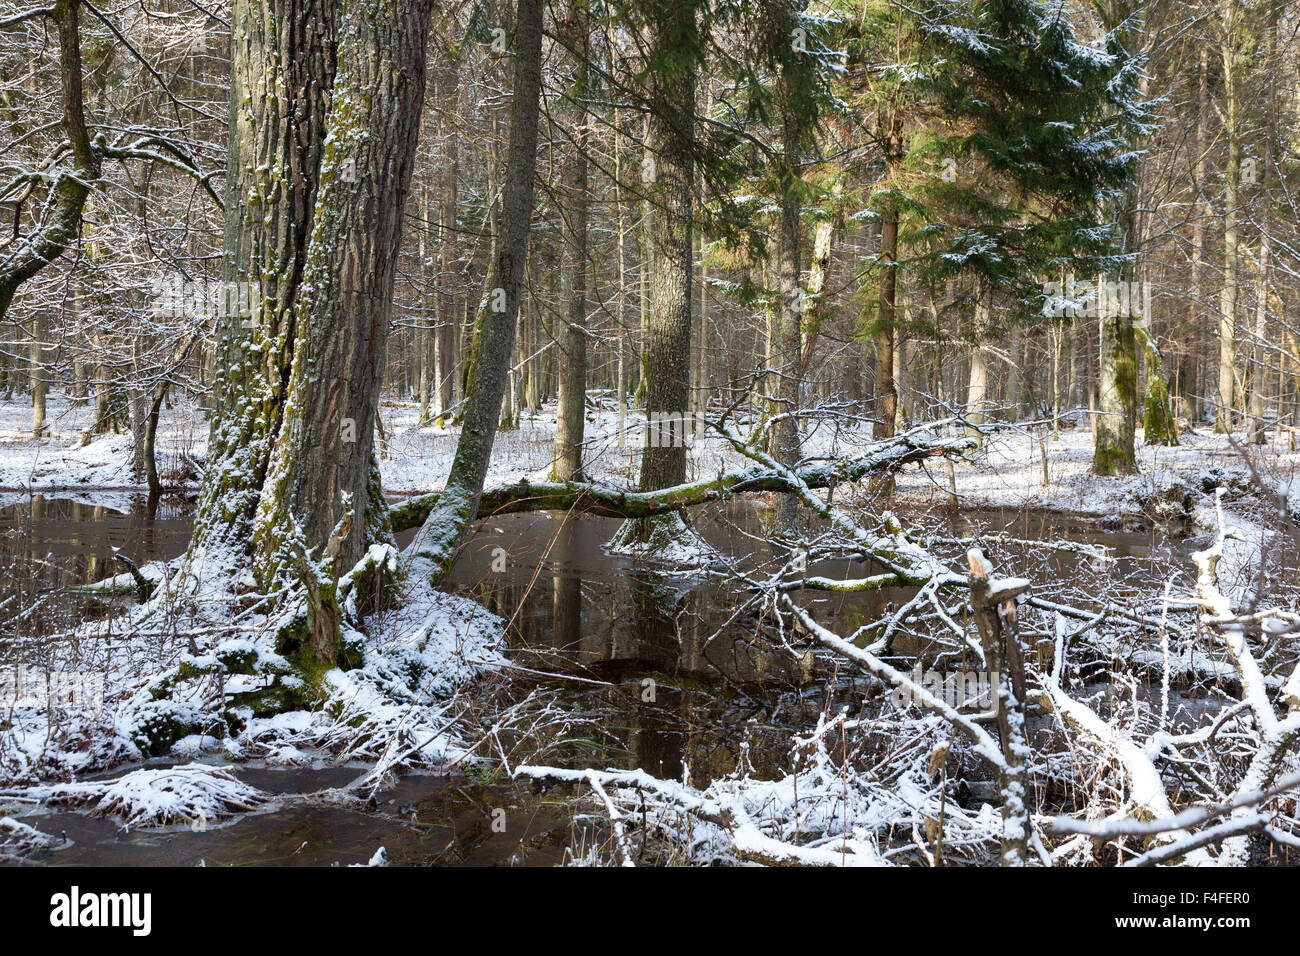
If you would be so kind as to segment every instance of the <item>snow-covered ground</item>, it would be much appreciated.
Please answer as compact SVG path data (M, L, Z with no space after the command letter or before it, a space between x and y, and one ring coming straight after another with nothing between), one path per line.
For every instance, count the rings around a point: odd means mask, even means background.
M990 439L983 454L975 461L958 463L954 468L957 492L964 505L1042 509L1105 517L1140 512L1161 496L1167 496L1184 487L1202 491L1225 480L1233 484L1247 484L1250 470L1242 453L1248 451L1261 478L1279 490L1291 489L1293 477L1300 471L1300 453L1289 450L1285 441L1250 447L1239 434L1233 441L1206 428L1183 431L1178 447L1144 445L1139 430L1137 452L1141 474L1122 478L1099 478L1090 473L1093 454L1092 432L1085 428L1063 429L1056 439L1022 431L1005 431ZM946 465L905 472L898 480L898 489L913 498L938 500L948 497L950 485ZM1048 480L1044 483L1044 453ZM1295 485L1300 500L1300 484Z
M130 654L78 662L102 677L102 697L92 708L53 714L36 697L11 711L0 725L0 796L86 807L138 824L214 819L264 806L266 795L238 788L212 761L257 760L277 766L353 760L373 769L353 786L362 790L391 770L413 767L445 768L465 758L473 748L454 714L455 690L505 662L497 649L505 623L471 601L407 583L411 590L396 608L370 620L361 667L324 674L320 698L264 717L254 713L261 694L279 693L290 701L298 679L277 651L276 634L289 617L251 617L228 606L195 601L198 615L183 621L190 644L177 638L168 610L168 591L160 588L150 604L126 612L114 625ZM1300 505L1299 454L1282 444L1248 448L1206 431L1186 431L1178 448L1139 446L1140 474L1106 479L1091 476L1092 436L1086 429L1065 429L1057 438L1008 428L991 436L978 456L951 464L937 458L905 469L897 478L898 502L907 507L947 506L955 489L961 506L1045 509L1116 519L1139 514L1189 520L1200 535L1227 530L1219 569L1224 592L1237 602L1247 595L1262 553L1279 534L1276 511L1258 491L1261 485ZM94 411L55 393L49 403L50 436L36 441L30 435L30 408L18 401L0 405L0 501L33 491L115 500L132 488L130 435L110 435L82 444ZM411 494L439 490L450 465L458 430L419 426L415 405L389 402L382 407L381 471L388 491ZM488 484L547 479L556 417L550 407L498 436ZM632 485L639 461L643 417L629 413L622 444L617 414L605 408L588 412L586 464L593 479ZM208 426L198 406L183 397L162 418L158 441L160 471L166 481L183 461L204 459ZM763 782L722 780L698 798L717 802L742 822L775 805L794 804L792 778ZM805 437L804 454L810 460L859 453L871 440L864 426L820 423ZM906 813L933 814L908 796L930 786L921 776L885 803L868 793L854 812L855 823L872 829ZM691 477L705 477L751 464L718 435L695 439L689 457ZM38 786L147 757L199 761L186 767L137 770L117 780ZM764 859L790 848L745 823L726 839ZM862 862L883 862L876 844L852 842L835 850L813 851L802 863L851 851ZM987 806L968 822L972 840L996 841L997 820ZM11 825L0 845L28 844L41 834ZM89 621L77 628L78 638L102 637L103 622ZM397 551L381 549L375 561L396 572ZM79 640L93 653L113 654L108 641ZM826 794L840 793L839 777L827 770ZM223 706L229 695L248 695L249 705ZM805 778L797 791L805 805L813 782ZM808 822L805 814L795 828L794 841Z
M1140 476L1103 480L1089 474L1093 437L1087 428L1068 428L1044 442L1037 431L1007 430L990 439L981 457L954 465L957 492L964 505L1042 508L1100 516L1133 513L1158 496L1184 485L1200 488L1228 476L1245 483L1250 470L1227 437L1202 429L1183 432L1179 447L1139 445ZM93 421L93 403L78 405L56 390L48 402L49 437L31 437L31 407L23 395L0 404L0 490L99 490L141 487L131 474L131 436L103 435L83 445L83 434ZM385 490L406 494L439 491L449 469L460 429L418 426L418 408L412 403L385 402L380 412L387 441L379 446ZM549 405L534 417L524 417L519 428L499 432L487 484L546 479L550 469L556 410ZM618 418L613 410L588 410L585 463L592 478L613 483L634 483L639 462L643 417L633 411L626 418L626 439L620 447ZM185 456L202 459L206 451L209 424L196 402L182 395L161 417L157 441L159 471L167 478ZM1276 488L1289 491L1300 468L1300 453L1288 449L1284 438L1251 450L1257 470ZM898 478L898 490L910 501L947 500L950 488L947 466L939 463L905 470ZM703 477L747 463L715 434L693 441L689 454L691 477ZM822 424L803 443L806 456L847 454L870 439L857 427L832 428ZM1043 452L1049 481L1043 481ZM1294 484L1300 506L1300 483Z

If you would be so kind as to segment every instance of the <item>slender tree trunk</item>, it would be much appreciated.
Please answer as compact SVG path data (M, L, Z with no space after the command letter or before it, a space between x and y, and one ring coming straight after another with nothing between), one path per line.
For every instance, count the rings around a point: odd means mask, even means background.
M1193 327L1201 329L1206 312L1206 299L1205 264L1208 258L1206 225L1211 212L1205 200L1206 190L1206 158L1209 150L1208 135L1210 123L1209 114L1209 45L1202 45L1199 52L1198 71L1198 100L1195 136L1196 157L1194 167L1193 197L1192 284L1192 316L1196 321ZM1203 396L1197 388L1185 387L1183 392L1190 393L1191 415L1190 425L1194 426L1200 415ZM1191 373L1189 385L1198 384L1199 376Z
M898 213L892 205L882 219L879 289L880 311L875 336L875 403L873 423L873 438L878 440L894 435L898 398L894 372L896 328L896 305L898 234Z
M587 283L588 209L587 114L582 102L588 94L587 46L588 34L587 0L570 0L567 22L569 26L568 46L574 59L573 110L575 126L564 176L564 184L568 207L563 266L568 288L568 314L558 322L558 403L553 462L553 477L562 481L578 479L582 473L582 448L585 424L585 398L587 382Z
M453 129L444 139L444 182L441 195L442 206L439 218L439 323L435 332L438 343L435 386L439 395L438 407L440 415L446 415L456 400L454 385L456 380L458 328L456 294L451 290L453 269L452 265L461 243L457 217L459 194L459 133ZM453 63L444 73L441 93L444 110L449 113L455 109L459 92L459 72Z
M1256 293L1256 309L1252 347L1252 370L1248 400L1249 443L1260 445L1265 443L1264 417L1266 410L1264 393L1268 352L1266 336L1270 282L1271 234L1270 183L1274 158L1276 90L1276 66L1273 55L1276 44L1278 6L1273 4L1270 9L1267 43L1263 60L1267 76L1263 166L1260 176L1260 247Z
M541 71L542 0L518 0L514 41L515 68L505 180L499 219L500 232L480 314L481 333L472 388L467 395L463 426L439 509L427 518L411 550L422 566L417 571L437 580L447 570L455 548L475 518L499 422L514 348L533 209Z
M1235 335L1238 289L1238 194L1241 160L1241 148L1238 109L1235 29L1237 5L1231 0L1225 0L1226 36L1221 47L1225 104L1224 111L1224 130L1228 145L1228 157L1225 171L1223 273L1219 307L1218 403L1216 409L1215 431L1230 434L1234 424L1236 401L1236 348Z
M31 233L15 239L0 263L0 323L4 320L17 289L58 257L75 241L81 222L82 212L92 184L100 178L100 153L90 140L86 125L83 101L79 19L80 0L57 0L46 12L56 23L59 40L61 85L62 131L70 147L71 168L57 168L49 172L54 180L48 207L41 217L42 225ZM35 409L43 375L34 366L30 379ZM44 393L40 392L39 400L43 419ZM42 419L38 434L43 434L44 424Z
M28 357L29 377L33 416L32 435L37 438L44 437L48 433L47 416L47 399L49 387L49 371L44 367L43 356L43 348L46 323L42 315L38 313L31 321L31 335L28 346Z
M990 330L993 290L991 283L981 277L977 281L978 290L975 311L974 332L975 340L971 353L965 413L967 420L974 425L987 423L988 367L983 343Z
M417 363L418 426L422 428L431 423L430 411L432 382L431 372L434 332L432 327L437 321L436 291L433 296L422 295L420 312L415 339L415 359ZM422 227L418 242L419 263L422 271L427 267L427 238L430 223L429 194L427 188L421 191L421 219ZM429 315L430 303L434 303L434 318Z
M774 430L775 459L788 467L796 466L801 456L801 444L797 421L793 416L799 409L802 378L802 323L805 295L800 286L800 184L798 165L804 137L799 106L795 101L793 70L788 63L783 84L785 101L782 112L783 147L781 161L781 209L778 242L780 298L779 331L775 412L785 416L777 421ZM777 500L776 528L782 533L792 536L798 532L798 502L796 496L787 493Z

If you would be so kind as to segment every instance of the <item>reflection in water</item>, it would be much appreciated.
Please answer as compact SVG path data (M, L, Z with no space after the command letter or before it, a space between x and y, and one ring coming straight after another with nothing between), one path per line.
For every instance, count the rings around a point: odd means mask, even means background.
M88 584L120 573L126 569L113 558L117 549L138 564L182 555L188 542L191 524L186 504L169 499L160 503L156 517L150 519L143 499L113 498L110 505L77 498L50 497L37 494L0 496L0 634L0 640L17 634L40 635L67 624L69 615L88 614L91 601L46 601L63 589Z

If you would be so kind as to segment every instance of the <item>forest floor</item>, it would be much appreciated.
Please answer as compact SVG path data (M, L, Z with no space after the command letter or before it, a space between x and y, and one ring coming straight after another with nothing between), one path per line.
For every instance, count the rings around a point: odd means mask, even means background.
M95 658L106 623L94 618L74 628L62 644L93 649L79 652L74 666L103 674L103 701L92 711L71 711L54 723L41 706L21 707L0 723L0 798L101 808L125 820L189 820L193 808L168 809L177 785L191 789L207 820L261 805L267 795L240 790L208 764L145 769L92 784L34 786L40 780L75 777L141 758L140 742L156 723L189 719L184 707L200 712L212 688L186 674L241 667L220 690L273 683L284 667L272 641L277 619L209 608L186 625L199 646L172 637L164 649L144 605L115 621L117 657ZM895 505L922 512L950 509L955 486L958 507L1069 512L1107 524L1181 522L1183 531L1204 541L1222 528L1233 533L1220 568L1225 590L1239 601L1249 593L1281 507L1300 505L1299 454L1281 442L1252 448L1206 429L1186 429L1178 448L1139 446L1141 472L1134 476L1109 480L1091 476L1092 436L1087 428L1063 428L1056 439L1035 429L1010 426L990 435L979 455L951 465L937 458L897 475ZM357 781L362 791L389 769L419 762L439 767L468 756L474 741L452 728L449 712L455 688L506 662L497 650L505 623L470 599L426 590L372 626L381 639L366 649L363 667L326 674L326 705L245 720L243 727L187 734L166 747L167 761L229 759L292 767L314 764L324 752L368 770ZM0 493L0 499L15 500L30 492L107 503L130 498L143 489L131 476L131 436L110 434L82 444L94 411L55 392L49 398L49 437L31 438L31 410L24 396L0 405ZM389 493L412 494L438 491L454 454L458 430L418 426L418 407L389 401L382 406L381 471ZM488 485L548 479L555 410L550 407L497 436ZM204 459L208 426L199 406L182 397L163 416L157 440L162 478L191 493L197 490L195 463ZM618 415L605 408L588 413L586 468L593 479L619 485L635 483L643 419L628 413L626 441L620 444ZM867 427L817 424L804 442L808 458L854 455L871 441ZM692 442L688 477L700 478L752 464L716 434ZM15 646L35 669L65 667L45 640ZM154 693L174 684L191 696ZM0 860L11 840L0 833ZM1214 491L1225 488L1221 511Z

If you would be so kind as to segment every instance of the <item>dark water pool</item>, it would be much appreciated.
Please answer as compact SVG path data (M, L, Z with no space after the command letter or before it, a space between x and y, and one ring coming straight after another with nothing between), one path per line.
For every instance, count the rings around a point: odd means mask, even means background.
M699 571L667 575L646 564L607 555L602 548L618 524L610 519L542 513L504 516L481 522L451 571L447 587L478 599L509 622L510 657L519 668L495 684L495 704L507 704L534 693L579 720L547 742L541 760L567 766L643 768L654 774L699 783L734 771L743 761L760 775L784 765L792 732L805 730L825 708L861 702L858 686L777 647L768 623L752 610L738 614L735 586ZM39 858L49 864L152 865L344 864L365 862L382 845L394 863L551 864L561 862L565 846L581 847L599 839L598 825L576 818L573 797L473 774L448 777L410 775L365 807L296 799L214 830L121 830L115 823L72 812L42 813L28 819L45 832L66 834L71 845ZM48 609L21 620L0 612L0 650L39 629L44 617L88 613L66 589L122 570L111 562L115 546L140 563L182 554L189 532L188 505L165 503L151 521L140 506L37 497L10 501L0 513L0 558L13 570L0 585L0 600L23 610L42 602ZM1116 592L1151 580L1146 559L1172 546L1158 529L1101 532L1087 522L1057 515L972 510L939 531L954 536L1000 532L1019 538L1048 537L1107 545L1114 559L1090 568L1093 558L1067 553L1050 554L1024 575L1103 576ZM762 502L734 501L696 513L697 529L730 566L752 569L773 557L762 535L768 509ZM846 634L912 596L905 589L885 589L862 595L802 595L821 619ZM247 766L237 771L245 780L271 793L302 794L337 786L356 778L357 768L275 769ZM1027 552L1014 542L996 541L988 550L1009 568L1021 567ZM825 561L811 569L827 576L861 576L864 566ZM530 757L531 740L506 735L514 763Z

